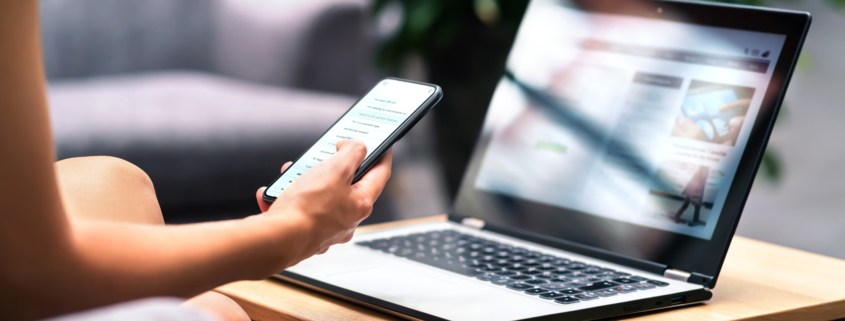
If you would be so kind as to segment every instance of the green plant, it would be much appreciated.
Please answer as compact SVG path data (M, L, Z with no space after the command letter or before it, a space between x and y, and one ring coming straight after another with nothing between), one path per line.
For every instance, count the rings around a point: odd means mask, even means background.
M828 0L831 4L834 7L845 13L845 0Z
M378 65L396 72L410 55L419 55L426 61L451 51L458 42L470 40L467 36L482 33L494 35L512 36L518 27L528 1L524 0L375 0L374 13L378 15L391 5L400 5L404 20L396 34L381 46L378 56Z

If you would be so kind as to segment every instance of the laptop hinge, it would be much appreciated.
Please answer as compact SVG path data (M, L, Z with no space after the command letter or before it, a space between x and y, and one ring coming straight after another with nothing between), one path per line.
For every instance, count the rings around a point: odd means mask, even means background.
M485 224L486 223L482 220L478 219L469 217L466 217L461 220L461 224L465 226L480 230L484 228Z
M689 280L691 274L687 272L682 271L673 269L666 269L664 272L663 276L667 278L676 280L686 282Z

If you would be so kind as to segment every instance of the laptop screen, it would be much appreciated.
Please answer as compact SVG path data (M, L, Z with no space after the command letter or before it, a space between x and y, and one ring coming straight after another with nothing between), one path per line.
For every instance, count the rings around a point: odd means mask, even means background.
M506 64L506 76L501 79L490 104L479 143L457 200L454 212L651 260L662 258L680 240L696 239L703 243L713 238L731 192L746 188L750 181L736 179L744 154L760 152L763 143L748 145L755 124L765 131L772 123L772 108L761 118L762 107L780 94L782 86L770 86L787 39L786 34L702 24L685 15L683 7L666 10L652 2L626 1L627 9L600 7L608 1L574 3L551 0L535 0L529 5ZM624 9L634 12L648 10L649 14L624 15Z

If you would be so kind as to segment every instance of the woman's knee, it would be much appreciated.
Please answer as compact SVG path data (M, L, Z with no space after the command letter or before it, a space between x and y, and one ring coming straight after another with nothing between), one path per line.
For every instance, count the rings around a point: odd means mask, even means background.
M87 218L96 218L143 223L164 224L152 181L144 171L132 163L118 158L105 156L92 156L66 159L56 163L57 174L60 188L65 199L66 206L73 216Z
M141 188L145 188L154 189L152 181L146 173L139 167L125 160L116 157L106 156L88 156L65 159L57 162L57 166L62 170L69 171L73 174L85 174L84 176L88 178L104 178L118 180L126 184L131 184Z

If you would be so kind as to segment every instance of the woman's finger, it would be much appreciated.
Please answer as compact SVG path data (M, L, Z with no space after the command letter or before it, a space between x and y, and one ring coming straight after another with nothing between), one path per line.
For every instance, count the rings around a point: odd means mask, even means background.
M339 171L345 181L351 182L357 170L363 162L367 154L367 148L363 141L356 139L346 139L337 142L337 152L327 158L316 166L327 168L330 171Z
M377 199L382 192L387 181L390 178L392 169L391 170L393 154L391 149L380 159L378 163L371 168L358 182L353 185L356 189L370 201L373 202Z
M262 187L257 190L256 195L257 202L262 213L263 213L269 210L271 204L267 204L263 199L263 194L266 189L266 187Z

